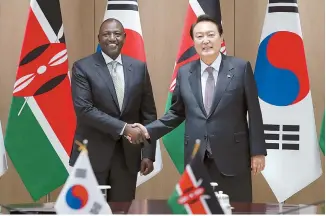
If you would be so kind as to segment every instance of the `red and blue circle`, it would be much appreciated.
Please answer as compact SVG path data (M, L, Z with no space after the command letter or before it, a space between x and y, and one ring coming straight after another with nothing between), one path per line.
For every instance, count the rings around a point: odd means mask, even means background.
M303 42L301 37L295 33L286 31L278 31L267 36L261 43L259 47L255 70L254 74L257 85L259 98L267 103L276 106L287 106L295 104L301 101L306 97L310 90L309 81L306 62Z
M88 193L85 187L81 185L74 185L70 187L66 194L66 201L69 207L76 210L83 208L87 203L88 199Z

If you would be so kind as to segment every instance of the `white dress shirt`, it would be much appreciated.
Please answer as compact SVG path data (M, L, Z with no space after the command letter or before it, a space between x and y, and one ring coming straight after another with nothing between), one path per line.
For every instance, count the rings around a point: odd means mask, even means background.
M121 54L114 60L102 51L101 52L106 64L107 65L113 61L114 61L118 62L116 69L117 77L118 75L121 81L122 81L121 85L123 89L125 89L124 72L122 62ZM127 124L126 122L120 134L121 135L122 135ZM110 71L109 67L107 66L109 71Z
M107 65L113 61L119 62L118 63L116 69L117 77L118 75L121 81L122 81L121 85L123 88L123 89L125 88L124 75L123 67L122 63L121 54L114 60L107 55L102 51L102 54L106 63L106 65ZM110 71L109 67L107 66L109 70Z
M202 93L203 103L206 103L204 102L205 94L205 89L208 76L208 72L206 70L207 67L213 67L214 69L213 73L215 84L215 88L216 86L217 79L218 75L218 73L220 66L222 58L220 53L217 58L215 60L211 65L207 65L201 60L200 59L201 67L201 77Z

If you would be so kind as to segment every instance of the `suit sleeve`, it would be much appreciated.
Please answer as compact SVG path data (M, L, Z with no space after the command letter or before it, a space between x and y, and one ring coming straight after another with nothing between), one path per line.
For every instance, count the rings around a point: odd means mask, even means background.
M145 71L144 78L142 94L140 112L140 116L141 122L144 126L156 120L157 118L157 112L154 99L151 82L149 74L147 68L146 64L144 64L144 73ZM151 145L145 145L142 150L142 157L152 159L150 160L155 161L156 141L157 140L152 140L152 141Z
M71 82L72 88L72 94L75 111L78 121L84 124L86 124L112 136L116 140L120 139L120 134L125 124L126 123L109 115L97 109L94 105L92 99L91 87L86 74L78 64L79 63L74 63L72 70L72 78Z
M253 71L250 62L247 62L245 70L244 85L245 83L245 96L248 113L249 121L249 130L250 150L251 156L260 155L267 155L266 149L266 145L264 137L263 123L262 119L262 115L258 98L258 93L256 85L253 74Z
M180 71L179 69L176 81L176 85L172 95L171 104L171 106L164 116L150 124L146 126L147 129L151 139L157 140L177 127L185 120L185 108L183 99L181 94L180 87Z

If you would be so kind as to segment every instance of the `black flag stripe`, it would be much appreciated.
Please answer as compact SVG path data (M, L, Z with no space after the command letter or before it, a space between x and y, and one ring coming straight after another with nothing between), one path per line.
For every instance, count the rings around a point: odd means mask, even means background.
M127 10L138 11L138 6L133 4L108 4L107 6L107 10Z
M198 0L199 5L200 5L204 12L206 14L210 16L214 19L215 19L217 23L221 23L221 16L220 1L218 0Z
M299 135L293 135L285 134L282 136L282 140L293 141L299 141Z
M283 125L283 131L288 131L299 132L299 125Z
M279 144L277 143L266 143L266 148L269 149L279 149Z
M279 140L279 134L265 134L265 139L268 140Z
M270 6L268 9L268 13L284 12L289 13L298 13L298 7L294 6Z
M280 125L276 125L264 124L263 128L264 126L264 130L271 131L279 131L280 129Z
M299 150L299 144L289 144L283 143L282 145L282 149L287 150Z
M36 1L43 12L43 13L51 26L56 35L58 35L58 33L62 25L62 18L60 4L59 0L36 0ZM60 42L65 43L64 36L60 39Z
M297 3L297 0L269 0L270 5L272 3Z
M177 62L178 64L192 57L197 54L195 49L194 46L192 46L186 50L180 57Z

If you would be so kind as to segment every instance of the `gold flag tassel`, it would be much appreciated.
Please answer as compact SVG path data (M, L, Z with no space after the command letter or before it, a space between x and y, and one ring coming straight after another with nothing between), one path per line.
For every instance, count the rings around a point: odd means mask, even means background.
M200 141L201 143L200 139L197 139L195 143L191 158L193 159L197 153L199 149L200 145Z
M83 143L79 142L81 141L75 140L75 143L79 146L78 150L80 151L84 151L87 152L87 147L86 146L88 142L88 140L83 140Z

